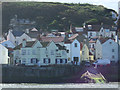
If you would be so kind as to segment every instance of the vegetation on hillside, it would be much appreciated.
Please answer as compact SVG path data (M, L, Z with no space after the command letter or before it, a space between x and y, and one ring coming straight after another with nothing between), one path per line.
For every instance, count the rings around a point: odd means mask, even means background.
M69 29L69 28L71 24L74 26L81 26L84 24L82 23L91 24L100 24L102 23L110 25L114 23L114 21L111 17L111 11L114 11L110 9L108 9L100 5L99 6L95 5L87 4L79 4L81 3L76 4L70 3L71 4L65 3L61 3L43 2L4 2L2 5L3 9L2 7L3 13L2 11L3 17L3 30L5 33L8 29L8 26L10 22L10 19L14 17L15 14L18 15L18 18L25 19L29 18L29 19L33 21L34 19L36 22L36 27L39 31L41 29L45 31L45 30L49 31L52 29L57 29L60 31L70 30Z

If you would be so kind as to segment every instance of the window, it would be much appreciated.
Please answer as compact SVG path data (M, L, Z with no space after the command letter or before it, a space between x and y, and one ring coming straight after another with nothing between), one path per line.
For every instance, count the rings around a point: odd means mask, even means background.
M73 58L75 62L78 62L79 58L80 57L75 57Z
M109 42L109 44L112 44L112 42Z
M84 55L84 51L82 51L82 55Z
M91 60L91 57L89 57L89 60Z
M60 59L60 63L64 62L62 61L64 60Z
M22 50L22 55L26 55L26 50Z
M26 62L26 58L22 58L22 64L25 64Z
M113 52L116 50L112 49L112 53Z
M65 59L65 63L67 63L67 59Z
M31 63L36 64L37 62L37 58L32 58L31 61Z
M48 63L50 63L50 59L48 59Z
M47 64L51 62L50 59L46 58L44 58L43 61L43 63Z
M92 47L94 48L94 46L95 48L94 43Z
M43 63L45 63L45 59L43 59Z
M57 64L57 59L55 59L55 63Z
M62 55L66 55L65 51L62 51Z
M92 36L92 33L90 31L90 36Z
M36 55L36 51L34 50L32 50L32 54L35 55Z
M18 45L18 43L19 42L15 41L15 44Z
M58 64L62 63L62 59L55 59L55 63Z
M39 48L41 47L36 47Z
M77 43L75 43L75 47L77 47Z
M28 50L28 55L30 55L30 50Z
M113 55L112 58L113 59L116 57Z
M51 55L54 55L54 50L51 50Z
M67 53L69 53L69 50L67 50Z

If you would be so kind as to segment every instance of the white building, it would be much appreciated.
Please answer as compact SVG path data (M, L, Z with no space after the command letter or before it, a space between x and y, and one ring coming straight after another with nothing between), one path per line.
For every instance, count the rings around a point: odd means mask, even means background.
M25 40L21 43L23 44L21 44L16 47L15 46L14 53L14 61L15 63L19 63L27 65L46 65L61 64L66 64L67 62L67 53L65 47L58 44L55 44L53 41L49 42L41 42L37 40L38 41L32 41L26 42L26 40Z
M0 64L8 64L9 63L8 50L7 48L0 44Z
M112 62L117 62L118 60L118 45L114 40L110 39L98 39L96 43L96 59L108 59Z
M37 34L39 34L39 33L37 33L37 31L32 31L33 29L31 30L31 32L29 30L26 30L28 32L24 33L23 31L12 31L12 30L9 30L8 35L7 35L7 42L8 40L10 41L16 46L18 45L21 44L23 39L26 39L27 41L35 41L37 37ZM32 32L32 33L31 33ZM34 35L33 35L34 34Z
M99 36L106 37L112 38L110 37L115 38L117 29L117 27L113 27L115 28L111 27L107 26L109 27L104 28L106 27L102 27L99 32Z
M80 44L78 40L76 39L72 41L68 41L64 42L64 44L68 50L69 50L67 54L68 60L70 63L71 61L75 64L80 65Z

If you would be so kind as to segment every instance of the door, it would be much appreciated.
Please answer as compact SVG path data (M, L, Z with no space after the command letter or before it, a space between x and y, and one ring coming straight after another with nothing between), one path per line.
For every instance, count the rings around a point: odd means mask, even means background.
M74 63L76 66L79 60L79 57L74 57Z

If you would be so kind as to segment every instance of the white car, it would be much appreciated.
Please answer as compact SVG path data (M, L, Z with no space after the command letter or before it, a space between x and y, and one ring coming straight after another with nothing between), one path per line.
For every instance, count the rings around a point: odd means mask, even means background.
M99 66L97 65L102 66L104 65L105 66L106 65L110 65L110 60L106 59L99 59L92 64L94 65L96 65Z

